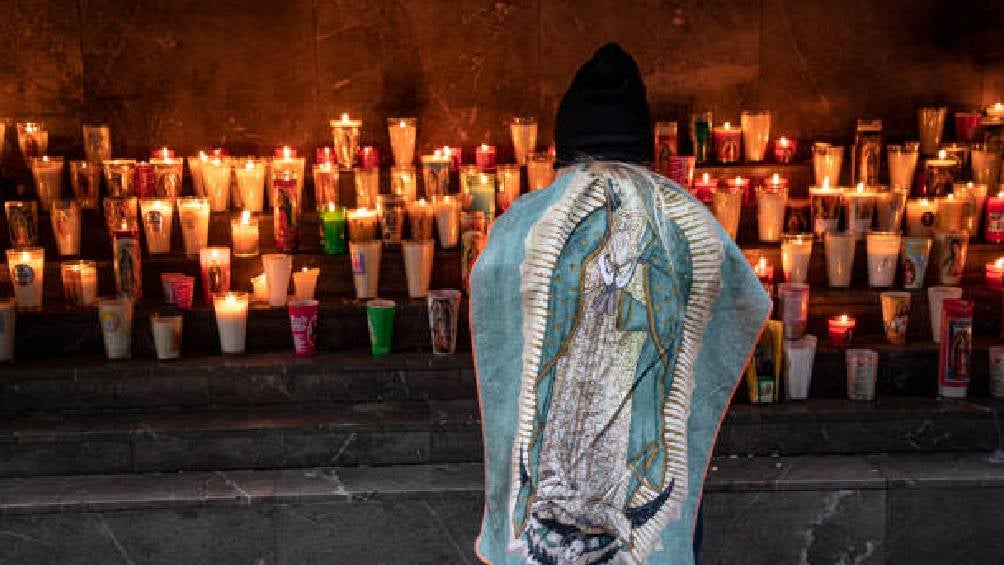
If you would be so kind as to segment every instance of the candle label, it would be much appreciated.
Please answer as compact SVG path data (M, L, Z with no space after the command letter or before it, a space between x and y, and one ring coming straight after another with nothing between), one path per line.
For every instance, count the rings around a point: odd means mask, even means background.
M930 240L923 240L921 241L905 241L903 244L903 250L902 259L904 275L904 287L910 289L922 288L925 276L930 250Z
M400 243L402 235L404 208L400 201L392 202L386 198L383 203L381 218L382 237L385 244L396 244Z
M813 220L814 232L820 237L827 232L836 231L839 229L840 205L840 195L813 195L811 199L812 203Z
M114 269L118 294L122 296L128 296L137 299L141 298L142 291L140 255L138 238L130 236L116 236L114 244Z
M969 361L971 346L971 319L959 317L947 317L944 321L944 328L942 338L942 347L946 352L942 356L943 384L950 386L965 386L969 383L970 370ZM943 315L947 316L947 311Z
M222 266L215 263L207 266L207 280L208 292L212 294L217 294L224 291L223 286L224 275Z
M7 211L10 236L12 243L12 247L23 247L36 245L38 236L34 212L31 206L10 206Z
M365 253L358 251L350 254L351 258L352 271L354 275L366 275L366 268Z
M655 137L655 155L656 159L655 168L656 172L664 176L670 177L671 165L671 157L678 154L678 144L676 130L674 126L672 133L668 133L669 128L666 128L662 131L658 131Z
M154 234L160 234L164 229L163 213L158 210L152 210L147 213L146 219L147 225L147 229Z
M950 234L946 234L943 240L939 242L941 248L940 253L941 261L939 266L941 270L941 280L950 284L957 284L951 281L958 281L963 276L967 253L967 238L961 233L954 233Z
M462 262L462 280L464 288L469 291L469 280L470 274L477 260L484 248L486 241L486 237L484 233L480 231L465 231L462 236L461 260Z
M180 197L182 184L180 177L172 170L169 169L164 171L158 171L156 182L156 195L159 197Z
M122 324L121 318L116 312L105 311L100 314L100 324L105 333L113 334L118 331Z
M296 187L295 180L275 179L273 183L275 191L274 214L273 212L275 248L282 252L290 252L295 251L298 245L297 224L297 214L298 204L296 200Z
M786 234L797 234L812 231L811 214L811 208L808 200L789 200L785 209L784 230Z
M987 239L993 242L1000 242L1004 237L1004 211L998 212L988 212L987 216L986 235Z
M28 286L32 285L35 279L35 275L34 270L30 264L17 264L14 269L14 284L17 286Z

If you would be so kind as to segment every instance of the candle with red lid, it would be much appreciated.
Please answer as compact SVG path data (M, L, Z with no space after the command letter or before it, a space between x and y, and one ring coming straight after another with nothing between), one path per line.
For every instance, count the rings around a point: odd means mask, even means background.
M742 201L747 204L755 202L755 197L750 190L750 179L737 176L731 179L726 182L731 190L742 195Z
M163 148L151 151L150 158L155 159L166 160L175 158L175 151L164 146Z
M1000 257L993 261L989 262L985 264L985 280L989 288L997 290L1002 290L1002 278L1004 278L1004 257Z
M986 204L985 238L991 243L1000 243L1004 242L1004 191L1001 191L995 196L988 198Z
M496 169L496 149L494 145L482 144L477 147L475 152L476 160L475 162L479 172L484 173L493 173Z
M828 320L828 330L829 342L831 346L843 348L850 346L853 338L853 333L856 326L856 319L845 314L833 317Z
M781 135L774 143L774 155L776 163L787 164L791 162L797 149L797 145L796 141Z
M450 168L451 172L458 172L462 163L462 149L459 147L444 146L441 148L436 150L436 154L442 155L450 160Z
M359 166L362 168L378 168L380 160L378 149L372 146L364 146L359 149L358 156Z
M147 198L156 196L156 185L153 165L146 161L141 161L135 164L135 176L134 185L135 195L140 198Z

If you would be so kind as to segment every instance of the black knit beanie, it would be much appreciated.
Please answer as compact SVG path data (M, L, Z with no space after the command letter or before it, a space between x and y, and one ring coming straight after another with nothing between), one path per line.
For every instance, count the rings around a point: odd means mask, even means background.
M653 136L645 88L636 61L616 43L609 43L598 49L591 59L579 69L559 105L555 126L556 168L569 165L583 159L605 160L642 163L650 163L653 157Z

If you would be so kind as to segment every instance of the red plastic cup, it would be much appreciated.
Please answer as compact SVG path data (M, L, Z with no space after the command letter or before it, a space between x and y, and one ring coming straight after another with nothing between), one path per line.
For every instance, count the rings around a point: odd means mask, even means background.
M174 296L174 282L184 277L184 273L170 272L166 272L161 274L162 285L165 304L171 305L176 304L176 300Z
M315 349L316 335L315 331L317 322L319 301L315 300L291 300L288 305L294 349L296 357L308 357L314 355Z

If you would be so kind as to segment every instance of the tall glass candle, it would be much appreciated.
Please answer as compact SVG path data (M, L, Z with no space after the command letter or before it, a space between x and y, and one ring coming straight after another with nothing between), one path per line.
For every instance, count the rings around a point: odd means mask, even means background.
M797 142L784 136L780 136L774 143L774 157L776 162L780 164L787 164L791 162L797 148Z
M1000 243L1004 242L1004 191L1000 191L994 196L987 198L986 205L985 238L989 243Z
M357 298L375 298L378 294L382 243L378 240L369 240L367 241L350 241L349 246L350 259L353 275L353 281Z
M932 245L932 239L927 237L906 237L902 239L901 250L903 269L903 281L905 289L918 289L923 288Z
M137 300L142 299L142 269L138 227L123 220L112 232L113 242L113 264L117 295Z
M412 165L414 160L417 126L417 118L411 117L402 117L398 118L387 118L388 132L395 165L399 166Z
M377 223L378 219L377 214L374 210L363 208L350 210L349 209L347 217L349 241L367 241L377 239Z
M80 254L81 229L81 210L74 200L58 200L53 202L50 211L51 223L59 254L63 256L74 256Z
M911 306L912 293L904 292L881 292L880 298L884 328L887 340L890 344L899 345L905 344Z
M259 213L263 211L265 183L265 161L251 158L246 158L237 163L234 168L238 193L240 197L240 202L244 210L254 213Z
M425 198L433 202L449 193L449 178L450 158L439 154L421 156L424 190Z
M314 183L315 201L318 210L324 210L330 205L337 207L340 199L339 188L339 170L335 168L329 163L313 164L312 173Z
M382 236L383 243L386 245L397 245L401 242L404 225L406 221L405 216L405 203L403 198L392 195L380 195L378 201L378 215Z
M548 187L553 181L555 176L554 165L555 157L549 152L544 151L542 152L531 152L527 154L526 159L528 186L529 191L535 191Z
M111 360L122 359L127 359L131 357L132 332L134 300L129 297L113 299L101 299L98 303L98 318L102 333L106 357Z
M537 142L537 121L535 117L525 117L513 117L510 123L510 130L516 163L520 165L525 165L528 153L535 150Z
M971 155L972 178L974 183L986 184L990 186L997 186L999 182L1002 162L1000 147L985 145L977 145L972 148Z
M656 172L666 177L670 177L670 157L679 155L678 136L678 126L677 122L661 121L654 124L654 148L653 155L654 157L653 168Z
M106 188L109 196L118 197L126 197L135 196L135 173L137 161L130 159L111 159L102 162Z
M44 249L40 247L28 247L20 249L6 249L6 254L10 278L14 291L14 296L18 310L27 311L34 311L41 310L42 306L44 282Z
M496 149L494 145L482 144L475 149L475 163L480 172L489 173L495 173L496 167Z
M911 189L916 171L919 155L919 142L910 142L902 144L887 145L887 157L889 170L890 184L891 189Z
M978 184L971 182L963 184L957 182L952 190L956 197L965 201L962 218L962 228L969 232L970 238L974 238L979 234L980 222L983 216L983 211L987 198L988 186L984 184Z
M942 325L943 303L948 300L953 300L961 299L962 295L962 289L958 287L940 286L928 287L928 301L933 341L936 343L941 343L941 331Z
M177 199L178 214L184 242L185 253L190 256L198 255L200 250L208 245L208 231L210 212L209 201L204 197L185 197Z
M500 164L496 166L497 192L497 207L500 212L505 212L520 195L521 187L520 166L511 164Z
M218 330L220 338L221 352L226 355L241 355L245 353L246 343L248 304L248 294L243 292L228 292L221 295L216 296L213 301Z
M181 314L169 315L153 312L150 317L151 331L158 360L170 360L180 358L182 335L183 316Z
M862 183L858 183L854 190L846 190L843 195L843 199L848 230L855 235L858 240L863 240L865 235L872 227L877 196L876 193Z
M149 159L153 168L155 187L155 193L158 197L175 198L182 196L183 182L183 160L174 157L169 155L160 155L162 156Z
M61 278L64 291L64 297L67 305L76 308L90 307L96 305L98 292L97 281L97 271L95 262L86 260L76 260L74 261L64 261L60 266Z
M299 210L300 205L297 192L296 179L292 177L290 171L285 170L280 177L273 177L273 186L275 190L275 199L273 203L273 227L275 250L287 253L295 251L298 247L298 232Z
M400 165L391 168L391 180L390 185L392 194L403 197L407 203L415 200L417 193L417 175L415 167L411 165Z
M379 168L380 161L379 156L379 151L376 147L370 146L362 146L358 151L357 158L360 168L368 169L373 168Z
M813 162L815 182L818 185L823 185L825 179L829 179L830 184L837 185L840 181L840 176L843 160L844 146L836 146L822 142L818 142L813 145Z
M264 303L268 303L269 297L266 274L264 272L259 275L251 278L252 290L252 295L251 299L253 302Z
M963 212L968 203L966 198L956 198L956 194L949 194L938 199L937 204L938 211L936 225L938 229L945 230L957 230L962 229L963 219Z
M955 131L957 140L962 143L971 143L977 140L981 120L982 116L980 112L957 111L954 115L955 121Z
M742 130L731 126L730 122L724 122L722 126L713 128L712 135L716 158L720 163L727 164L740 161L741 149Z
M782 255L782 268L784 276L786 282L797 283L804 283L807 279L808 270L813 244L813 237L809 234L782 235L781 249Z
M900 231L906 207L906 202L909 195L909 189L903 188L895 188L891 190L881 190L881 186L876 197L876 226L879 231Z
M491 173L476 173L468 176L468 186L471 198L471 211L483 211L487 219L492 219L495 215L495 206L496 202L495 193L495 174Z
M717 189L713 193L713 209L716 217L724 230L732 239L736 239L738 228L739 220L741 213L743 192L735 186L728 182L725 186Z
M310 300L314 299L315 291L320 269L316 267L310 268L305 266L299 271L292 273L294 292L294 300Z
M212 303L212 296L230 291L231 261L231 250L227 247L217 247L206 247L200 250L200 270L203 295L207 304Z
M825 235L824 247L829 285L834 288L846 288L850 286L852 272L855 255L855 248L857 239L856 235L850 232L829 232Z
M233 218L231 222L231 237L234 257L249 257L256 256L259 251L259 233L258 218L252 215L251 211L245 210L238 216Z
M262 261L266 281L269 305L273 307L285 306L287 302L289 284L292 271L292 256L284 254L263 254Z
M929 236L933 235L937 219L938 207L938 201L926 198L914 198L908 200L906 206L906 212L907 234L914 237Z
M934 238L935 256L936 260L935 265L937 269L939 285L960 285L963 279L968 251L968 234L961 230L936 230Z
M139 161L136 165L134 171L135 176L134 183L134 195L141 198L147 198L156 196L156 187L153 166L149 163L145 161Z
M338 120L330 120L329 124L331 128L333 137L335 151L337 156L339 166L344 170L352 169L359 144L359 136L362 124L361 120L351 119L348 113L342 113Z
M326 254L341 254L346 252L346 209L342 207L338 207L333 204L329 203L326 209L320 213L322 224L322 251Z
M820 186L811 186L809 192L812 210L813 224L813 231L821 240L826 232L837 231L839 227L841 204L844 188L840 187L832 188L828 177L824 177Z
M756 195L756 210L757 232L762 242L776 242L781 240L781 229L784 224L784 207L788 200L788 188L771 189L770 185L758 188Z
M174 211L174 199L141 199L139 203L149 255L170 253Z
M459 202L453 197L448 196L434 202L434 207L438 234L441 247L445 249L455 248L459 243L460 228L459 223L459 212L460 214Z
M38 218L37 201L6 201L5 210L11 245L16 248L38 246Z
M901 237L899 233L871 231L867 234L866 245L868 264L868 272L869 286L877 288L883 288L892 286L895 276L900 248Z
M99 197L102 168L98 165L84 161L70 161L70 172L71 186L74 196L81 208L88 209L93 209L97 207Z
M202 170L205 165L209 161L209 157L206 152L200 151L196 156L192 156L187 158L195 196L200 197L205 196Z
M434 256L434 241L430 239L424 240L403 240L402 245L402 253L404 260L409 298L420 298L428 295Z
M269 185L269 196L270 202L274 202L276 195L274 183L275 179L282 178L288 174L289 177L295 180L295 193L297 202L302 202L303 186L305 175L305 158L297 156L296 150L288 145L286 145L275 148L274 155L270 162L271 166L270 176L268 178L272 181Z
M781 319L783 323L783 337L787 340L799 339L804 335L808 317L808 307L810 290L808 284L793 282L787 282L779 285L778 290L780 305Z
M972 343L972 329L974 302L965 300L947 299L942 305L941 345L939 349L939 396L950 398L962 398L966 396L972 370L970 363Z
M22 157L27 161L34 157L39 157L47 153L49 133L41 122L18 122L16 125L18 144Z
M229 159L214 158L202 166L203 186L212 212L222 212L227 210L229 205L231 170L231 163Z
M373 208L377 207L377 198L379 194L379 168L365 168L357 167L353 169L353 174L356 197L356 206L363 208Z
M433 238L433 229L434 207L423 199L416 201L406 203L406 213L408 218L409 232L412 239L424 240Z
M47 210L51 207L52 202L62 198L63 188L63 175L64 161L63 157L45 155L31 159L31 167L37 195L42 207Z
M959 163L956 159L948 157L946 151L940 150L936 158L927 159L924 161L925 177L925 186L924 184L925 195L932 197L937 197L947 195L956 179L956 174L959 168Z
M938 151L941 141L947 109L944 107L922 107L918 109L918 128L920 140L920 150L923 155L933 155Z
M770 138L771 115L768 111L756 112L743 111L741 115L741 125L745 159L751 162L759 162L764 160L768 143Z
M94 162L100 162L110 159L112 154L111 145L110 127L106 124L96 123L84 123L82 127L84 149L87 161Z

